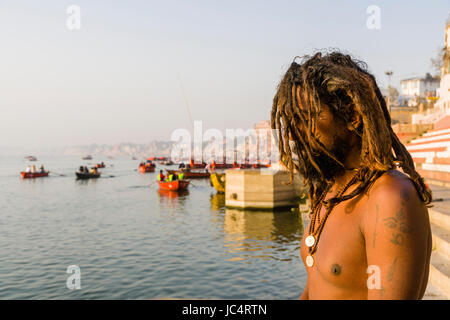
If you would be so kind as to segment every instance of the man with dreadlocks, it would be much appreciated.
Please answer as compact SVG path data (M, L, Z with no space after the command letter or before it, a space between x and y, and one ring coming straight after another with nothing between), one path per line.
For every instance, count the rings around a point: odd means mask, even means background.
M386 104L373 76L368 72L365 64L339 52L331 52L304 57L301 63L293 62L280 83L274 99L271 120L272 129L277 129L281 159L293 175L294 171L299 171L308 187L311 206L309 226L305 230L301 245L301 256L307 271L308 279L300 299L422 299L427 285L431 247L431 235L427 206L431 201L431 193L415 169L411 156L392 130L390 117Z

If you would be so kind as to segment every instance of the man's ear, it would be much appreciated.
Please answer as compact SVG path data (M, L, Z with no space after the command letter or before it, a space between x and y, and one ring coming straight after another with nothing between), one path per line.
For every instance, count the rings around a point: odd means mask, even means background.
M358 113L355 112L351 119L351 121L347 123L347 128L348 130L356 132L357 134L361 134L362 120L362 116Z

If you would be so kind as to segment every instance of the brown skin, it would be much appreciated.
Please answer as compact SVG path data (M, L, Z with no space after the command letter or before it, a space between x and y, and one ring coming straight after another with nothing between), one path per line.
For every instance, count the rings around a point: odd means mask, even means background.
M305 266L308 276L307 283L300 299L422 299L427 285L431 248L431 233L427 208L420 198L413 184L406 175L397 170L390 170L378 179L366 193L336 205L329 216L322 232L316 252L313 256L315 261L312 267ZM335 117L325 105L318 118L315 135L326 147L331 147L336 136L350 142L351 148L345 159L346 168L358 167L360 160L360 147L359 138L354 129L360 124L361 117L356 114L352 123L347 124ZM335 183L324 199L328 199L334 196L339 188L352 178L354 171L348 169L343 175L335 177ZM379 288L373 288L375 276L372 268L367 274L368 266L378 266L380 283ZM309 234L306 227L301 246L301 256L304 264L308 251L304 240ZM322 220L325 214L325 209L323 205L318 217ZM347 195L356 188L355 184L346 191ZM372 287L368 288L368 280Z

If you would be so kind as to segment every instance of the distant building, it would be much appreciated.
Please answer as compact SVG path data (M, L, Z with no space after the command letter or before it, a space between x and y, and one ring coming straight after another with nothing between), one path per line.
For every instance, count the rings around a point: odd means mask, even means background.
M442 70L441 79L439 90L439 99L436 104L436 108L442 109L444 114L450 114L450 16L447 22L446 26L445 39L445 46L446 52L444 55L444 61Z
M254 125L254 128L255 130L266 129L270 130L271 128L270 121L266 120L262 120L260 121Z
M444 48L445 52L438 93L439 98L435 104L433 109L427 111L427 114L416 114L412 116L412 124L421 124L432 123L435 125L435 129L450 127L450 16L446 23L445 34L445 44Z
M440 81L439 77L433 77L428 72L424 78L417 77L401 80L401 90L400 105L415 106L419 104L421 98L436 97L439 86Z

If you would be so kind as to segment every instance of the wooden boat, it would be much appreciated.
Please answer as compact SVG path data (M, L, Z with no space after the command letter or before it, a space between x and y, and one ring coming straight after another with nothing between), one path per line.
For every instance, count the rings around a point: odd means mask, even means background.
M79 172L74 173L76 174L77 179L83 180L90 179L95 179L100 177L101 175L101 173L99 172L95 174L91 173Z
M183 180L185 179L181 180L177 180L169 182L163 181L159 181L159 187L161 190L174 191L181 191L186 190L190 182L189 180Z
M139 172L144 173L148 173L153 172L155 171L155 167L157 167L153 164L151 165L140 165L139 168Z
M49 175L49 171L45 171L47 172L33 172L35 173L29 172L21 172L21 175L23 179L33 178L46 177Z
M233 164L227 164L225 163L221 164L217 164L217 163L213 166L215 166L215 169L226 169L233 168Z
M254 163L252 164L248 163L245 163L241 164L236 165L238 166L233 166L233 168L248 169L255 169L268 168L272 165L268 164L260 164Z
M209 178L210 177L210 173L208 172L203 172L189 171L171 170L165 170L169 173L167 174L175 174L179 175L182 171L184 173L184 177L187 179L205 178Z
M201 169L205 168L207 164L205 163L191 163L189 164L191 169Z
M220 174L215 172L211 174L210 179L212 184L218 193L225 193L225 174Z

